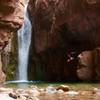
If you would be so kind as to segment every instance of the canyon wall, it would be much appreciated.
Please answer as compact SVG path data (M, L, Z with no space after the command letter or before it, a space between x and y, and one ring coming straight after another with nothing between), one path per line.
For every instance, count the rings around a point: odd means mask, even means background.
M78 60L77 56L83 51L87 50L91 50L98 46L100 46L100 40L99 42L100 36L100 1L98 0L30 0L28 8L29 14L33 29L31 30L33 31L32 36L32 41L30 49L29 69L29 73L30 79L39 79L48 80L60 81L67 80L77 80L77 68Z
M98 0L29 0L28 13L29 11L30 20L32 24L32 39L30 48L29 65L28 71L29 75L29 80L37 80L54 81L58 81L79 80L77 79L86 80L90 80L94 77L95 81L100 79L99 63L98 58L99 60L99 49L93 49L96 47L100 46L100 1ZM17 31L21 26L23 22L24 5L24 1L22 0L0 0L0 54L1 58L0 63L0 69L1 75L0 80L5 80L6 76L7 75L4 75L9 62L9 55L12 49L11 48L15 46L10 41L13 41L14 37L16 40L16 33ZM9 47L10 43L11 43L11 47ZM85 50L89 50L84 53ZM15 73L12 72L10 75ZM8 45L7 49L5 47ZM79 58L77 57L79 54ZM88 76L87 74L88 71Z
M21 26L23 22L23 19L24 15L23 17L24 13L23 15L24 11L24 1L22 0L0 0L0 55L2 56L1 59L1 63L3 63L3 64L0 64L0 66L2 65L2 68L0 68L1 72L3 67L3 69L5 69L4 67L7 67L7 64L6 59L8 58L9 50L8 48L8 50L4 50L4 49L9 43L9 42L13 36ZM1 79L0 79L1 82L3 80Z

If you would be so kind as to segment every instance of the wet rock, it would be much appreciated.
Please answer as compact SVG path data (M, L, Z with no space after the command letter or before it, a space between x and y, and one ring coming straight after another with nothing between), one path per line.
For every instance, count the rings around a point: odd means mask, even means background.
M64 91L60 89L56 92L59 93L64 93Z
M79 92L73 91L69 91L65 93L70 96L75 96L79 94Z
M70 90L70 87L66 85L61 85L56 88L58 90L64 90L62 91L66 92Z
M10 88L8 88L0 87L0 91L2 94L2 92L6 93L11 92L14 90Z
M80 91L79 94L83 96L91 96L89 97L93 96L93 91L91 90L82 90L84 91Z
M31 99L29 100L41 100L37 97L31 97Z
M94 88L93 91L93 93L100 96L100 89L96 88Z
M34 89L31 91L33 92L33 96L39 96L40 94L40 92L38 90Z
M53 94L57 92L56 88L51 86L48 86L46 89L46 93L49 94Z
M0 87L0 92L6 92L8 90L6 88Z
M18 89L14 91L18 94L24 94L26 92L22 89Z
M19 98L17 97L19 96L15 93L9 93L9 96L15 99Z
M26 93L31 96L39 96L40 94L40 89L36 87L31 87L31 89L26 90Z
M18 99L16 100L26 100L26 97L24 96L22 96Z
M24 9L24 0L16 0L18 1L14 0L1 0L0 3L0 26L10 26L8 27L6 27L6 29L10 27L10 28L12 28L16 29L20 27L21 26L23 22L23 19L24 15L23 17Z

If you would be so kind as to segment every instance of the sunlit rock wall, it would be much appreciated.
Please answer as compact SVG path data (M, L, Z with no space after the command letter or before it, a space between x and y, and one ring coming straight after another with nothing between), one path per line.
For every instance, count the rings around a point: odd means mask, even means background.
M4 47L7 43L9 39L10 37L11 39L11 33L14 32L20 28L22 24L23 20L23 12L24 4L22 0L0 0L0 49L1 51L3 47L4 49Z
M23 16L24 10L24 1L22 0L0 0L0 54L3 55L3 54L7 55L9 52L9 50L5 52L4 48L8 45L6 44L9 44L9 39L11 39L15 32L16 33L17 31L21 26L23 22L23 20L24 14ZM2 68L6 67L7 64L6 61L4 62L0 62L4 64L1 65L3 65ZM3 61L2 59L6 58L7 57L2 57L1 56L1 61ZM0 69L1 71L3 70L1 69Z

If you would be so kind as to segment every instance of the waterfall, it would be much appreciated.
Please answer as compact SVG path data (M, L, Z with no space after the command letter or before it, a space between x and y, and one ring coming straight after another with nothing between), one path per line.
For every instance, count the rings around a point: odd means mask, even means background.
M28 2L25 6L24 19L23 25L22 26L20 30L19 28L18 35L18 74L17 78L18 80L23 82L28 80L27 75L27 69L28 63L29 49L31 41L31 25L28 14L27 9Z

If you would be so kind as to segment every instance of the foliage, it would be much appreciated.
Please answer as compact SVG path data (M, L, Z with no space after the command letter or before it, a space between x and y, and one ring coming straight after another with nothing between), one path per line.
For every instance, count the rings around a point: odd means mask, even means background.
M11 50L9 54L9 63L7 67L6 71L7 79L6 77L7 82L9 80L14 80L16 68L17 62L17 34L15 32L14 34L11 41Z
M15 71L16 63L16 59L13 55L13 58L11 55L10 59L10 63L8 65L6 73L7 77L6 81L7 80L13 80L15 75Z

